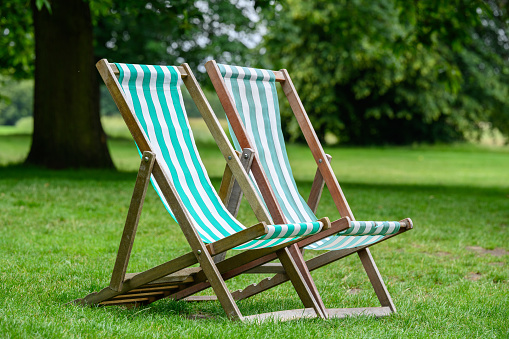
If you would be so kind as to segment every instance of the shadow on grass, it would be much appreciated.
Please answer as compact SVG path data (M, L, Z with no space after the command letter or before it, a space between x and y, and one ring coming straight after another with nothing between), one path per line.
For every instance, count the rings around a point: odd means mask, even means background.
M116 181L130 181L134 184L137 173L136 171L123 171L112 169L86 169L84 168L78 169L53 170L40 167L20 164L0 166L0 181L6 179L20 180L25 179L45 179L87 181ZM503 195L509 199L509 192L506 188L492 187L484 187L464 185L453 185L445 184L441 185L419 184L403 184L389 183L385 184L345 181L340 183L345 193L350 190L372 190L405 193L416 192L433 195L439 193L457 195L465 197L475 195L494 196L492 197ZM304 193L308 193L311 188L312 180L307 181L297 181L297 185ZM217 188L221 181L222 177L211 177L212 184ZM329 194L324 191L324 195Z
M137 173L135 172L125 172L112 169L76 169L54 170L44 168L35 166L20 164L12 165L0 166L0 180L5 179L12 179L16 180L27 179L60 179L82 181L124 181L135 180Z

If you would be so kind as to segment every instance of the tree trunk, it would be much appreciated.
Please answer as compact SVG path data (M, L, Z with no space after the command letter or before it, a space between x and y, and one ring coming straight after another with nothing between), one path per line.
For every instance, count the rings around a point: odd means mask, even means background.
M114 168L106 143L106 137L100 122L97 85L97 71L94 64L92 27L89 3L82 0L51 0L51 15L44 5L41 10L37 10L34 0L32 2L36 47L34 99L34 129L31 149L26 162L55 169L84 167L93 168Z

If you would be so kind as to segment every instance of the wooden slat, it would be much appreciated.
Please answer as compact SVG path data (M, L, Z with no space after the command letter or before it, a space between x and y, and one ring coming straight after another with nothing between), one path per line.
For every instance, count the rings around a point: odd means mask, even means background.
M152 285L153 284L158 284L179 283L185 283L194 281L192 275L197 273L201 271L201 268L197 267L189 267L168 275L166 275L160 278L150 282L148 284ZM137 275L141 273L126 273L126 279L133 279Z
M148 292L140 293L132 293L132 291L130 291L130 293L122 295L117 296L113 298L113 300L128 299L130 299L142 297L155 296L160 295L164 295L165 292L159 291Z
M316 314L312 308L308 308L304 309L299 309L275 312L260 314L249 316L245 316L244 321L250 322L252 321L256 322L271 321L286 321L307 318L316 318ZM327 308L326 310L330 318L344 318L352 316L370 316L381 317L390 315L392 313L389 307L368 307L366 308Z
M138 274L129 279L125 280L121 291L115 291L108 287L98 292L94 292L86 296L85 298L76 300L77 303L89 305L93 305L112 298L118 295L123 294L140 287L150 282L163 277L164 276L178 271L183 268L191 266L197 262L196 256L191 252L160 265Z
M129 291L128 293L132 293L145 292L155 291L170 290L179 288L179 285L165 285L167 286L148 287L143 287ZM151 285L147 285L145 286L149 286Z
M281 273L285 273L285 271L283 267L280 263L268 263L254 268L244 273L249 274L265 274L270 273L274 274Z
M255 239L268 233L268 229L265 222L261 222L229 236L207 245L207 247L211 255L214 255L226 251L243 244L247 242Z
M149 301L149 299L147 298L132 298L134 299L129 299L113 300L100 302L99 305L118 305L134 303L143 303Z
M190 296L184 299L185 301L194 302L210 301L214 301L217 300L217 297L212 295L207 295L209 296Z
M307 203L310 208L315 215L322 194L325 182L321 173L319 169L317 169L312 185L309 197ZM331 160L331 156L328 154L326 154L327 160L329 163Z
M120 291L121 290L129 260L137 229L138 224L147 190L150 181L150 177L155 159L155 154L147 151L143 153L143 154L129 208L119 248L110 283L110 288L116 291Z

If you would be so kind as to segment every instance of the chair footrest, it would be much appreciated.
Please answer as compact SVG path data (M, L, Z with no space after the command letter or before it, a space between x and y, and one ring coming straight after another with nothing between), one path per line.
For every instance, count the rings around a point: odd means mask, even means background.
M201 271L201 267L189 267L191 268L186 268L153 281L143 286L173 283L189 283L194 281L193 275ZM125 280L131 279L139 273L126 273Z
M202 270L198 267L186 268L153 281L130 290L120 294L107 287L98 293L94 292L82 299L78 299L73 302L83 304L95 304L101 306L122 305L130 307L135 306L146 305L158 300L164 298L173 293L184 285L194 282L194 275ZM125 281L134 277L140 273L127 273L125 276Z

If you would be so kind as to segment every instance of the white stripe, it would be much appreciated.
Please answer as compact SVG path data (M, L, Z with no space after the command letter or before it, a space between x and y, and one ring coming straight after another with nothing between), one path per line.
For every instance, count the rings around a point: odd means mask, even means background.
M163 154L159 144L158 144L152 120L151 120L143 91L142 82L143 82L144 74L143 69L138 65L133 65L139 74L136 80L136 90L144 119L147 123L147 130L153 151L156 153L156 158L163 159ZM185 178L182 170L179 166L175 166L177 174L177 178L172 177L168 165L165 160L158 163L170 178L171 176L174 183L177 179L181 184L185 183ZM197 208L197 204L186 185L182 185L184 190L190 199L190 203L200 216L204 218L200 213L201 211ZM213 240L201 227L199 223L190 215L199 233L204 237L206 241L212 242ZM174 152L171 152L171 146L168 154L173 164L178 164L178 160ZM171 143L167 143L167 145L171 145ZM220 234L216 236L222 237ZM171 112L171 107L169 107L169 108Z
M334 248L334 246L343 241L342 248L344 248L353 241L354 241L355 237L347 236L336 236L334 240L330 243L329 243L319 249L329 249Z
M295 237L303 228L303 226L295 223L294 229L290 235L287 237ZM310 228L308 224L305 224L306 230L306 231Z

